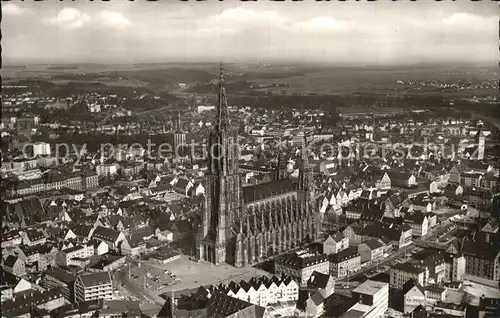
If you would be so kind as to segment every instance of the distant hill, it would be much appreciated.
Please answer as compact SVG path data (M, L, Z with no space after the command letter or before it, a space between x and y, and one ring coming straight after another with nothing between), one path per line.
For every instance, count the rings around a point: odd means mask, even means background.
M183 68L167 68L163 69L139 70L115 71L109 73L110 76L119 77L123 77L137 80L160 86L175 86L179 83L204 83L214 79L214 74L206 71Z
M51 66L46 68L48 69L46 70L75 70L79 68L75 66Z

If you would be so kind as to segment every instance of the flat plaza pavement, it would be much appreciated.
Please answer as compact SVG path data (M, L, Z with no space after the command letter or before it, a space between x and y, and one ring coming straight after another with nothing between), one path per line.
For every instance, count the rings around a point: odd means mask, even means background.
M252 277L257 276L272 276L270 273L253 267L237 268L227 264L215 265L204 262L197 262L188 258L190 257L182 254L181 258L165 264L160 263L149 259L144 265L156 267L160 269L167 270L182 280L175 286L170 286L161 292L177 291L185 289L193 289L201 286L214 285L222 283L227 283L232 280L238 282L242 280L248 280Z

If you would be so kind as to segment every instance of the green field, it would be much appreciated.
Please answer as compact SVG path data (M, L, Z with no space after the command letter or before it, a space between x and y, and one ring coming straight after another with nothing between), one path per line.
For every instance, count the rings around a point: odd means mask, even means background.
M451 96L490 96L497 93L497 88L478 88L462 90L439 88L429 85L425 86L411 84L415 81L435 81L451 83L459 81L491 81L498 78L497 68L464 67L460 68L419 66L420 67L345 67L290 65L261 65L227 64L225 68L228 82L247 82L264 85L280 84L280 87L252 88L253 91L265 91L277 94L341 94L364 93L390 95L413 94L437 94ZM190 85L207 83L217 78L218 65L214 63L208 64L163 63L159 64L114 65L98 64L50 65L33 65L14 67L4 67L1 72L5 82L13 79L34 78L50 79L59 85L69 82L100 82L110 86L137 87L145 86L155 89L166 89L172 91L181 92L178 83L185 83ZM403 81L407 83L395 85L396 81Z

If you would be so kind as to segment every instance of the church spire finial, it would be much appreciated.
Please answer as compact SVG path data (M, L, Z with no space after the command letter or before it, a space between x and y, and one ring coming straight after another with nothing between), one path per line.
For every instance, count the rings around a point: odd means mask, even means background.
M220 73L219 77L221 78L219 78L221 83L223 83L224 79L224 69L223 64L224 63L220 62Z
M217 120L217 124L219 128L220 129L224 128L224 129L228 127L227 100L225 89L224 75L224 71L223 64L221 61L220 65L219 86L218 99L217 114L218 112Z

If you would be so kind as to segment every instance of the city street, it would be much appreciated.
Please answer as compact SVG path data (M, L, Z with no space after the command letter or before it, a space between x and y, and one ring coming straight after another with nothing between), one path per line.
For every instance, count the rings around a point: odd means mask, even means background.
M355 281L359 276L366 274L372 271L377 271L377 268L381 273L381 269L385 268L393 262L399 259L403 259L411 255L411 253L419 248L413 242L408 245L394 252L387 257L377 262L373 262L370 264L361 268L360 270L349 275L341 278L335 282L342 284L347 282L351 283L351 281Z
M115 279L122 284L123 284L123 288L127 291L133 296L142 302L144 301L150 303L155 303L159 305L163 304L165 300L154 293L152 293L150 289L145 289L142 283L138 283L144 278L140 277L139 280L134 281L128 273L126 269L122 270L115 273Z

